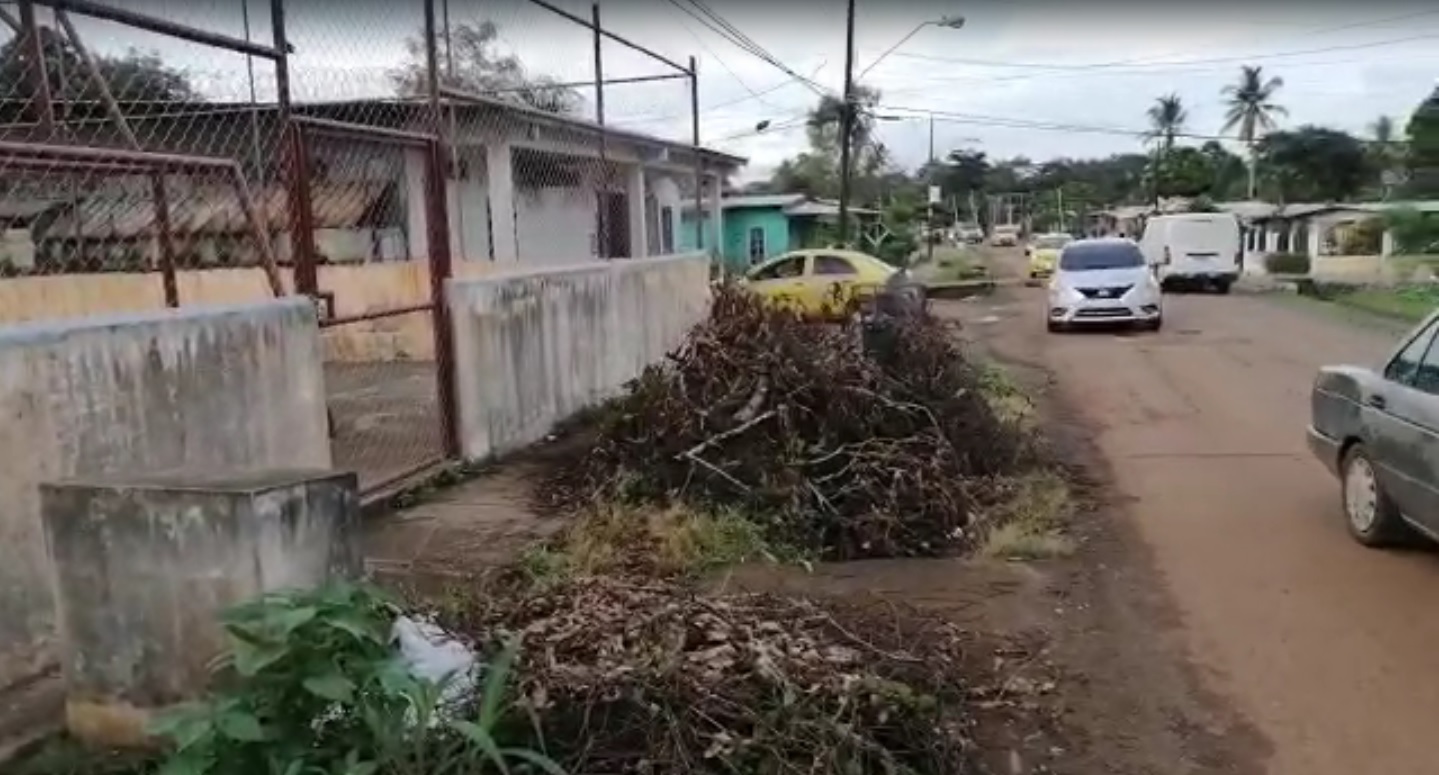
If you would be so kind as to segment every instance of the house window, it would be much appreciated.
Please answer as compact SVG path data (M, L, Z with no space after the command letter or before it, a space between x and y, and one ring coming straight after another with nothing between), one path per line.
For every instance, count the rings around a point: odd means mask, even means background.
M660 217L661 227L660 237L663 254L668 255L675 253L674 238L674 212L672 207L666 206L661 209Z
M765 258L766 252L766 242L764 229L760 227L752 227L748 233L748 253L751 263L761 261Z

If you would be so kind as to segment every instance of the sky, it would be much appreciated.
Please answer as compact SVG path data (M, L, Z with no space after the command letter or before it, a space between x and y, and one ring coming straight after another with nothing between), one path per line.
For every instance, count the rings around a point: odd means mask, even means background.
M856 1L855 70L862 83L882 91L880 137L898 164L913 168L930 156L931 116L936 154L957 148L977 148L996 158L1092 157L1139 150L1148 107L1161 95L1176 93L1188 108L1187 131L1200 136L1223 137L1223 86L1236 80L1242 64L1259 65L1285 82L1276 99L1289 110L1280 125L1320 124L1364 135L1381 114L1403 123L1439 80L1439 6L1414 0L1209 3L1063 2L1052 0ZM784 159L804 149L803 116L823 93L842 90L845 54L845 0L701 0L701 4L768 53L770 63L732 41L689 0L600 0L602 26L681 64L698 60L701 143L750 159L741 180L763 179ZM292 79L298 100L386 96L394 91L386 74L406 59L404 41L422 28L422 0L287 0L286 18L293 46ZM527 0L438 0L454 25L486 18L498 24L502 48L520 58L530 71L565 81L588 81L595 76L591 32ZM113 53L131 47L151 51L188 73L209 97L244 100L251 88L246 57L104 22L82 20L80 33L95 50ZM606 86L606 121L618 126L684 142L691 138L690 93L686 79ZM252 39L270 42L270 0L212 0L103 0L241 38L248 11ZM674 73L670 66L608 40L602 50L606 78ZM255 90L260 99L274 99L273 66L253 60ZM554 5L588 18L591 5L574 0L550 0ZM965 19L959 30L926 24L953 15ZM594 117L593 87L583 87L586 113Z

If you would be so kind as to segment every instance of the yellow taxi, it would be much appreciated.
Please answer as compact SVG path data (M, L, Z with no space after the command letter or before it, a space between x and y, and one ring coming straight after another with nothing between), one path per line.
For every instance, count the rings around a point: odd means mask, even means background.
M1069 234L1059 233L1037 235L1026 248L1026 255L1028 259L1028 276L1031 281L1037 281L1049 278L1053 273L1061 252L1073 239Z
M816 249L787 252L753 267L744 276L744 285L767 300L794 308L807 317L832 319L847 316L875 298L899 270L875 257L861 252L835 249Z

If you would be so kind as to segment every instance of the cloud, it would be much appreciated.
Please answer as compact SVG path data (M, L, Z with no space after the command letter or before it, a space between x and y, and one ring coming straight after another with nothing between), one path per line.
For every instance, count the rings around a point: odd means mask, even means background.
M855 68L861 71L923 21L958 12L966 14L964 29L922 28L869 73L864 81L883 90L887 106L942 111L934 132L939 154L958 145L978 145L995 157L1095 156L1136 150L1148 107L1160 94L1177 93L1188 106L1190 131L1218 135L1224 122L1221 89L1248 62L1286 79L1278 100L1289 108L1288 126L1311 122L1360 132L1381 113L1404 119L1434 86L1439 48L1439 9L1420 2L1262 3L1223 0L1202 4L998 0L871 2L858 5ZM720 35L718 22L685 0L604 0L604 26L683 65L692 54L698 60L702 142L752 158L747 177L759 176L805 146L803 127L786 128L813 106L820 91L838 92L843 84L844 0L708 0L707 6L812 86ZM390 90L384 73L403 59L403 40L422 28L421 6L390 0L289 0L288 9L295 89L302 97L379 96ZM500 26L502 44L533 71L571 82L593 78L593 37L588 30L524 0L448 0L443 6L454 24L490 19ZM191 70L214 95L238 99L248 88L244 57L104 22L82 21L82 32L101 53L118 53L131 46L158 52L171 63ZM615 124L686 142L692 134L689 82L679 79L606 87L606 118ZM230 35L243 35L243 20L234 0L133 0L134 9ZM883 122L879 135L900 163L916 166L929 154L927 121ZM602 47L607 78L674 73L668 66L611 39ZM251 37L268 43L270 3L249 0ZM273 96L273 69L261 61L255 71L261 97ZM576 15L589 16L588 0L550 0ZM755 124L768 120L772 129L755 134ZM593 89L580 89L593 106Z

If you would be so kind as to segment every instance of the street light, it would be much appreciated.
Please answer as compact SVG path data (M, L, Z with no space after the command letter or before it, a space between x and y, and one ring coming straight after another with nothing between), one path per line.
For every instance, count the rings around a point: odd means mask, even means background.
M964 16L954 15L956 16L944 16L937 20L930 20L921 23L885 51L859 74L858 78L861 79L881 62L924 28L932 26L957 30L964 27L966 21Z
M847 6L844 84L842 99L840 142L840 167L839 236L840 244L846 244L848 225L847 219L851 178L851 158L850 140L852 133L855 110L853 93L854 73L855 0L848 0ZM861 78L921 30L929 26L935 26L958 30L964 26L966 20L961 16L945 16L940 19L922 22L883 53L859 74Z

